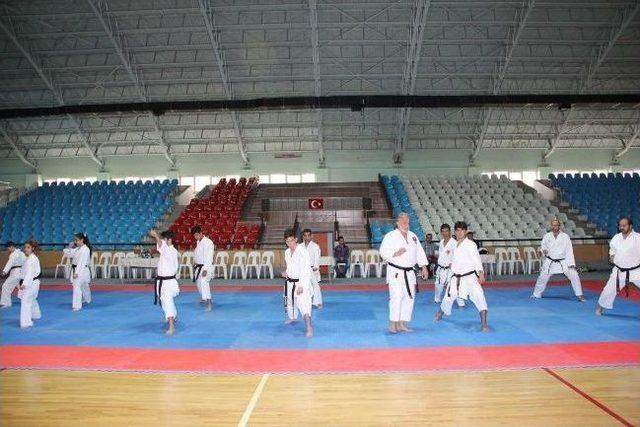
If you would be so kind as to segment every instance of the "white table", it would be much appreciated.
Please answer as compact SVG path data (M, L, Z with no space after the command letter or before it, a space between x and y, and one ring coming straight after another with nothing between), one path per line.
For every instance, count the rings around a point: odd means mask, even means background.
M160 258L150 258L130 257L120 258L120 264L124 270L124 268L129 268L129 272L133 269L141 269L147 273L147 278L152 277L148 274L153 270L156 270Z

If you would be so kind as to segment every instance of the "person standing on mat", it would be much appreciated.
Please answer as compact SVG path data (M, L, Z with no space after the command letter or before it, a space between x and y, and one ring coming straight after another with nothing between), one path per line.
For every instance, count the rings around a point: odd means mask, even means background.
M207 312L212 310L212 299L210 282L212 278L214 246L213 242L208 237L204 235L200 226L195 226L191 229L191 233L197 241L197 244L194 253L194 278L193 280L196 284L201 297L201 304L204 305Z
M421 269L421 277L426 280L428 276L428 259L418 238L410 229L410 217L405 213L400 213L397 218L396 223L397 228L384 236L379 251L380 255L388 263L386 279L389 290L389 332L394 333L412 331L408 325L412 318L415 299L417 278L414 266L418 265Z
M24 330L33 326L33 320L41 319L41 312L37 299L39 291L41 270L40 263L36 253L39 247L38 243L33 240L28 240L24 246L24 252L26 256L23 266L21 274L19 297L21 298L20 321L20 327Z
M2 286L0 301L0 308L2 309L12 307L12 294L15 288L19 286L22 270L21 270L25 260L25 255L13 242L9 241L5 245L9 254L8 260L4 267L2 274L4 276L8 276Z
M440 240L438 246L438 254L434 288L434 301L436 304L440 304L442 300L442 295L447 284L451 278L451 262L453 257L453 253L456 246L456 240L451 235L450 225L445 223L440 226ZM457 300L458 307L463 308L465 307L465 303L463 299L459 298Z
M602 315L606 309L612 309L614 301L618 292L628 286L632 283L640 287L640 233L634 232L632 220L628 217L622 217L618 223L620 232L613 237L610 243L610 260L613 265L611 274L598 300L598 306L596 310L596 315Z
M576 269L572 243L568 235L561 230L561 225L558 219L551 220L551 231L543 236L541 247L545 259L541 267L540 273L536 282L531 298L536 299L541 298L544 291L551 276L555 274L563 274L569 279L574 292L578 301L583 302L585 301L579 276Z
M313 233L311 229L305 229L303 232L303 238L304 246L308 252L312 271L311 275L312 287L313 291L312 298L312 302L314 307L321 309L323 305L323 300L320 286L321 276L319 266L321 251L319 245L313 241Z
M69 247L63 250L64 254L72 259L71 279L73 288L72 297L72 310L76 312L82 310L83 304L91 304L92 298L90 288L91 275L90 266L92 249L87 235L83 233L78 233L74 235L74 240L69 245Z
M451 272L452 276L449 282L441 305L434 318L436 322L441 320L443 315L449 316L454 302L457 298L470 299L479 311L481 327L481 331L485 332L489 331L487 319L488 309L483 289L481 285L485 283L485 277L481 260L476 244L471 240L467 238L467 224L462 221L457 221L454 226L454 230L457 240L456 246L453 253L453 257L451 265Z
M157 305L159 299L167 322L167 326L166 335L173 335L175 331L175 321L177 317L177 310L175 305L174 298L179 295L179 286L176 277L179 267L178 252L173 244L174 234L172 231L165 231L160 234L153 229L149 234L156 242L156 248L160 255L157 268L157 275L155 279L154 298L154 305Z
M309 254L303 245L298 245L294 229L287 229L284 234L285 242L287 246L285 253L286 270L281 274L286 281L284 288L284 301L287 317L285 324L293 324L297 319L298 315L298 311L302 314L305 324L305 334L308 338L313 336L313 327L311 318L312 304L312 281L311 276L312 272Z

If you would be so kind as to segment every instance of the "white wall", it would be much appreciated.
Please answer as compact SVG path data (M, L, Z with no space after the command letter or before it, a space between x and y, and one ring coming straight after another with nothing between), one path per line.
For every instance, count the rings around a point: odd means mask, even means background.
M250 155L252 167L248 170L242 169L239 154L218 154L183 157L178 158L178 175L185 176L210 175L216 176L231 175L263 175L275 173L298 174L315 172L318 182L370 181L377 179L378 173L390 174L463 175L485 171L517 171L537 169L540 162L540 150L518 150L486 150L481 152L476 162L477 167L470 170L468 166L469 151L456 150L425 150L406 153L402 167L394 167L392 160L392 153L388 151L365 152L361 151L326 152L326 168L320 169L317 165L317 154L309 153L295 159L277 159L271 154ZM557 150L548 161L550 170L583 170L608 169L613 150L598 150ZM168 163L160 156L133 156L129 157L111 157L106 159L106 167L111 177L170 175ZM97 175L99 167L88 158L75 159L47 159L38 161L40 174L43 180L64 177L77 179ZM24 186L32 172L18 160L0 160L0 181L7 181L16 186ZM640 169L640 149L633 148L621 158L621 169Z

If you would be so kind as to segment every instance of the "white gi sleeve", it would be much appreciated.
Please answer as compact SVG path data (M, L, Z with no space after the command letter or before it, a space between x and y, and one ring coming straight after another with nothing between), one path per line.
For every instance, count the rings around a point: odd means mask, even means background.
M380 255L385 261L389 262L393 262L393 255L396 251L393 245L394 241L393 234L395 232L388 232L384 237L381 244L379 251Z

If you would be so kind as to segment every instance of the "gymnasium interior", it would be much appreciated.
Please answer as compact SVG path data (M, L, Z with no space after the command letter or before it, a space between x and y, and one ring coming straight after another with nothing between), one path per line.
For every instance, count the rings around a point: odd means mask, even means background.
M0 309L0 426L144 425L367 426L487 425L565 426L640 425L640 281L613 264L612 238L622 236L621 222L640 228L640 0L3 0L0 7L0 266L6 270L0 281L11 280L9 243L20 249L37 240L40 315L29 328L21 327L22 284L11 285L9 303ZM489 331L480 331L476 306L470 301L436 323L436 286L441 225L464 221L472 232L486 279L481 285L488 305ZM390 264L380 247L405 217L423 248L436 248L429 258L429 278L415 277L411 332L389 332ZM299 241L308 228L321 251L317 263L324 302L312 310L314 337L305 336L304 323L284 324L285 233L292 229ZM554 273L542 298L531 298L536 280L553 263L540 246L554 219L569 237L585 300L577 301L566 276ZM154 306L159 258L152 230L171 231L178 255L175 335L166 335L162 304ZM91 303L72 311L73 258L65 250L78 232L91 241L90 272ZM197 226L214 243L210 282L212 311L203 310L192 228ZM616 282L615 305L596 315L605 285ZM348 247L348 264L336 258L340 237Z

